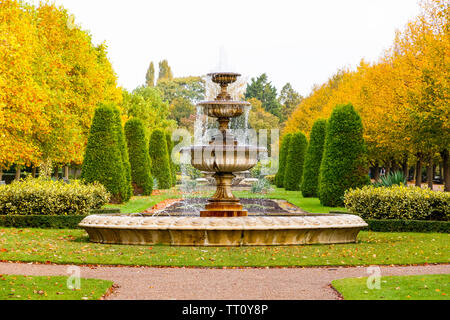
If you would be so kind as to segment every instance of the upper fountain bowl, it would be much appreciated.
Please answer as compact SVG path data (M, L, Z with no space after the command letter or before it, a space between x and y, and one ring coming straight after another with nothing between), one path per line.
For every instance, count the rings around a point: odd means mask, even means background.
M241 76L241 74L229 72L219 72L217 73L211 73L206 76L212 77L211 78L214 83L216 83L221 85L227 86L232 83L236 82L237 78Z

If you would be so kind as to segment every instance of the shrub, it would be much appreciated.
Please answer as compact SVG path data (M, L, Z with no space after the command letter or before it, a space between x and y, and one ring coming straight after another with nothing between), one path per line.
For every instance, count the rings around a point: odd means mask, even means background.
M264 193L264 194L269 192L272 191L272 187L268 180L264 179L266 178L261 178L256 182L252 184L251 191L253 193L260 194Z
M320 167L322 160L326 131L326 120L322 119L318 119L313 125L310 136L310 141L305 157L305 161L304 165L302 182L301 186L301 190L304 197L318 197L318 187L319 179Z
M283 139L280 150L279 159L279 167L278 172L276 175L276 186L280 188L284 187L284 176L286 164L286 161L289 149L290 140L292 136L292 134L286 134Z
M118 136L115 123L116 123L115 112L111 106L101 106L96 109L91 127L83 161L81 178L90 183L97 181L103 185L111 194L112 202L121 203L128 198L128 193L127 180L121 152L119 146Z
M291 137L289 145L289 149L286 161L286 165L284 175L284 188L289 191L299 191L303 173L304 160L306 151L308 144L307 140L304 134L300 132L298 132Z
M144 126L141 120L136 118L128 120L125 126L125 131L129 155L129 160L131 168L131 179L134 190L134 194L151 195L153 186L153 178L151 174L151 162L150 157L147 151L147 147Z
M15 181L9 185L0 186L0 215L86 215L93 209L98 209L110 201L110 196L105 187L96 182L92 184L84 184L79 181L75 180L68 183L61 181L46 180L42 178L29 178L19 181Z
M351 188L357 188L366 185L370 182L368 174L368 165L365 145L363 137L363 125L360 117L351 104L346 105L339 105L334 109L327 125L327 130L324 148L324 152L320 170L319 185L319 199L323 205L333 207L342 206L345 191Z
M394 185L407 185L407 181L403 172L398 171L396 172L390 173L389 175L382 177L381 176L381 181L379 182L374 183L374 186L379 187L390 187Z
M127 202L131 197L133 193L133 190L131 182L131 166L129 161L129 157L128 150L121 118L119 109L115 107L113 109L115 117L115 126L118 142L119 149L121 154L121 159L123 164L124 172L126 183L124 187L125 196L123 199L124 202Z
M275 185L275 181L276 177L275 175L269 175L265 176L265 178L271 185Z
M154 178L156 178L158 187L161 189L170 189L172 185L172 178L171 174L167 144L164 132L159 129L155 129L152 133L149 144L149 152L152 162L152 174Z
M168 153L169 157L169 162L171 173L172 181L171 179L172 186L175 186L176 184L176 166L172 160L172 156L171 156L173 148L173 146L172 135L168 132L166 132L165 136L167 144Z
M365 219L394 219L417 220L436 220L445 221L449 220L450 214L450 193L439 192L435 192L429 189L422 189L418 187L394 186L388 188L382 187L367 186L360 189L348 190L345 194L345 205L348 210L355 214L359 215Z

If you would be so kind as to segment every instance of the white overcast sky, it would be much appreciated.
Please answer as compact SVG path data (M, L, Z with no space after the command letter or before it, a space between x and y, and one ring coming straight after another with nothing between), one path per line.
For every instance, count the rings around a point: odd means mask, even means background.
M338 68L357 65L362 58L371 61L375 60L392 44L396 29L401 29L408 21L419 13L418 0L224 0L53 0L57 5L61 5L75 15L75 22L91 32L95 43L106 41L109 57L118 76L120 85L130 90L144 83L146 70L151 60L156 63L167 58L175 76L202 75L215 70L226 60L229 71L237 71L250 78L265 72L279 91L286 82L290 82L297 91L304 95L308 94L314 84L326 81ZM220 59L220 52L224 52L225 59ZM40 1L28 0L35 3Z

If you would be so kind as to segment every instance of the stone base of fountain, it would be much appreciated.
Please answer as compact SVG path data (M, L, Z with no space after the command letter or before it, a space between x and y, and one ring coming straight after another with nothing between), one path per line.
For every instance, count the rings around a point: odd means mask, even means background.
M360 217L352 215L325 215L282 217L272 217L262 216L226 218L178 217L151 217L127 215L92 215L85 218L79 225L87 231L91 242L110 244L147 245L198 246L282 246L314 244L331 244L356 243L359 231L368 226Z

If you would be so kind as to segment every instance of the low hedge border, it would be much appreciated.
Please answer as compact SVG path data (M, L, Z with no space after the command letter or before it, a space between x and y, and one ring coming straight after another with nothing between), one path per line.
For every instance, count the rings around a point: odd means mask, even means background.
M450 233L450 221L429 221L407 220L376 220L368 219L364 221L366 221L369 226L365 229L366 231L383 232L407 232L430 233Z
M42 215L0 215L0 227L15 228L30 228L53 229L79 229L78 225L87 215L54 216ZM91 211L91 214L113 214L120 213L120 209L99 209Z
M41 216L37 215L31 216L24 216L12 215L10 216L0 216L0 227L17 228L31 228L54 229L79 229L78 224L87 216ZM407 232L430 233L450 233L450 221L436 221L394 220L365 220L369 226L363 230L367 231L380 232ZM104 213L118 213L119 209L115 209L115 212L101 212Z

